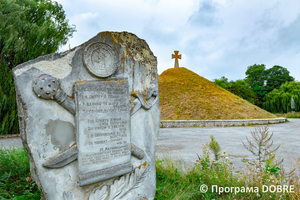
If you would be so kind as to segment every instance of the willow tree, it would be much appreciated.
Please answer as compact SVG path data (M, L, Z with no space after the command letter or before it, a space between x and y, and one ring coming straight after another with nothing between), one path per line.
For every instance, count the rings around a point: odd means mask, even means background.
M265 97L265 101L263 104L263 108L273 113L286 113L291 111L291 100L292 96L293 96L295 103L295 111L300 111L300 82L292 81L291 82L287 82L281 85L279 89L275 89L271 92L266 95Z
M0 0L0 71L1 69L0 78L0 135L14 133L18 133L18 125L17 110L13 78L11 69L17 65L32 59L58 51L59 47L67 43L68 38L72 37L75 27L74 25L70 26L66 18L65 13L61 5L50 0Z

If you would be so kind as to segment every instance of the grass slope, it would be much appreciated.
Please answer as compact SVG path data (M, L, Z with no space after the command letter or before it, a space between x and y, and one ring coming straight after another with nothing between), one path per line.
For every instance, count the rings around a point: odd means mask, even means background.
M214 83L185 68L172 68L165 71L158 77L160 98L161 116L163 120L203 120L226 119L248 119L271 118L276 118L276 116L258 107L239 97L220 87Z

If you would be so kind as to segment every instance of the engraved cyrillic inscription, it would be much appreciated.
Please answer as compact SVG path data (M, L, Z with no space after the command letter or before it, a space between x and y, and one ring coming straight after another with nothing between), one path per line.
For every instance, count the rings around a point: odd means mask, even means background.
M122 146L108 147L105 148L100 150L100 152L91 154L86 154L82 159L82 166L84 166L92 164L97 164L103 162L107 162L111 159L114 158L118 158L126 155L130 155L130 153L128 150L128 146L125 141L125 145ZM94 145L95 144L102 144L108 142L106 141L95 141ZM121 144L124 142L123 140Z
M75 84L76 113L77 135L77 140L79 149L78 162L78 170L80 174L83 174L103 169L107 169L119 165L129 163L131 155L130 128L130 121L129 88L127 79L117 79L119 80L101 81L94 81L79 83Z

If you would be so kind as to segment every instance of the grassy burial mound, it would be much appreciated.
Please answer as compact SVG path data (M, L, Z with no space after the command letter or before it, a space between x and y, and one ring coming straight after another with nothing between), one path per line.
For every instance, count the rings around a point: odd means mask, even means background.
M251 119L272 118L276 118L276 116L258 107L239 97L220 87L214 83L185 68L172 68L163 72L159 77L159 86L160 98L161 116L162 120L204 120L227 119Z

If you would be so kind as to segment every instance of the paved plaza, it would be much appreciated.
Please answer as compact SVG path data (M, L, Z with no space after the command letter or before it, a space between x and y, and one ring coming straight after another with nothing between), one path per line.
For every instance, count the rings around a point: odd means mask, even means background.
M251 159L256 158L243 146L242 141L246 142L246 136L252 141L251 131L254 131L257 126L247 127L221 127L199 128L166 128L160 129L160 133L156 148L156 155L160 157L166 155L166 156L184 163L191 165L198 159L197 154L202 155L202 145L208 144L210 141L210 135L213 135L215 139L219 144L223 152L225 151L229 158L233 162L233 166L236 168L244 164L241 161L244 156L247 159ZM289 168L290 161L295 161L300 155L300 119L288 119L290 122L268 125L270 133L273 132L272 140L274 141L274 147L281 145L279 149L275 153L277 158L285 158L284 165L285 168Z

